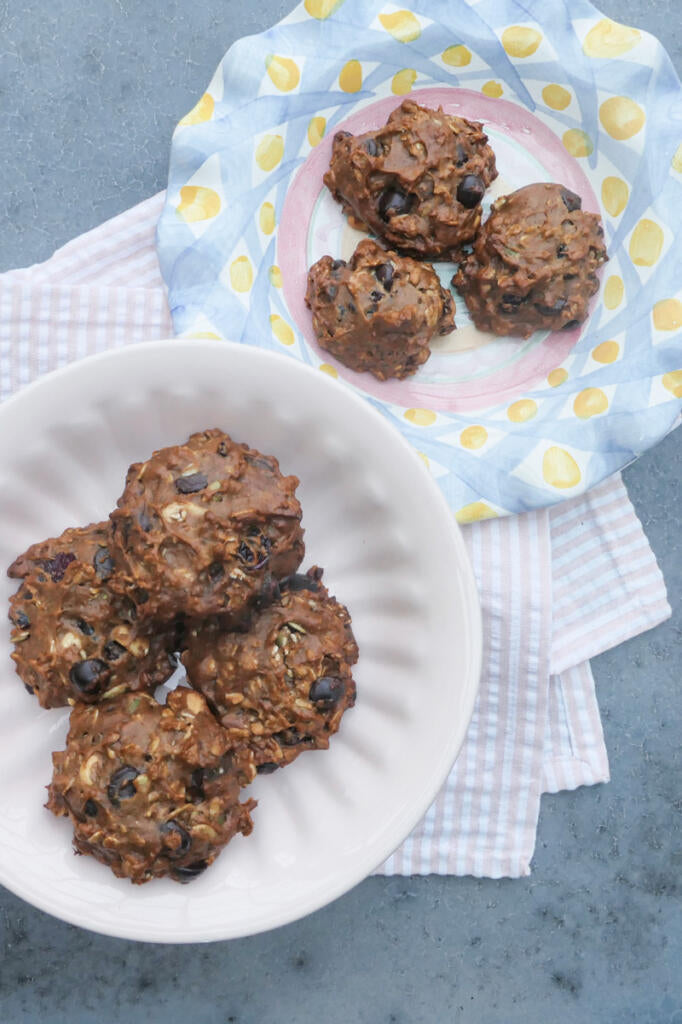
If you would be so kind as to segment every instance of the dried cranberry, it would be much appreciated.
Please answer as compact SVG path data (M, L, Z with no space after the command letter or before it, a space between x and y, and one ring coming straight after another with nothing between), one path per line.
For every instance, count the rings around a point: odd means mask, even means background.
M38 561L38 563L50 576L53 582L58 582L62 579L69 564L75 561L75 555L69 551L65 553L59 553L52 559Z

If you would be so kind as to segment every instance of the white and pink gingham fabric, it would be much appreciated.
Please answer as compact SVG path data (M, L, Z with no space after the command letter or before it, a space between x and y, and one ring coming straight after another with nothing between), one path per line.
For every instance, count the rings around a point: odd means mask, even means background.
M463 749L439 795L420 824L380 869L380 874L449 874L515 878L529 873L542 794L608 781L608 763L589 658L664 621L670 614L663 579L619 475L585 495L554 508L466 526L464 530L481 595L484 630L483 673L475 710ZM155 250L155 227L164 201L161 193L59 249L47 262L0 275L0 400L42 374L98 351L174 334Z

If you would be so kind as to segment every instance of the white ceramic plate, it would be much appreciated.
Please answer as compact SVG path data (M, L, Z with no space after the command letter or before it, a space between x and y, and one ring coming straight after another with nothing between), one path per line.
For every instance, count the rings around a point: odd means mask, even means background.
M257 780L248 791L259 800L252 837L237 837L205 875L186 887L163 879L136 888L90 858L72 856L70 825L42 808L51 771L50 751L64 746L67 711L42 711L13 674L8 628L0 636L0 882L29 902L69 922L110 935L159 942L204 941L242 936L289 922L328 903L360 881L389 855L426 811L457 755L473 708L480 667L481 631L477 593L461 535L439 491L410 447L379 413L347 389L295 361L257 349L208 341L148 343L96 356L44 377L0 407L1 566L31 542L108 515L122 489L126 467L158 447L181 442L191 431L216 426L279 458L284 472L299 475L307 549L305 565L324 565L328 587L349 607L362 656L357 667L358 699L326 753L305 754L286 770ZM6 602L14 584L3 577L1 599Z

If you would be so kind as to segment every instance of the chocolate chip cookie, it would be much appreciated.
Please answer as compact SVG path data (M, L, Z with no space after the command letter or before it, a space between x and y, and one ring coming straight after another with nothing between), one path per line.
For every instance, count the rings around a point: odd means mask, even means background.
M538 329L556 330L576 326L587 317L589 299L598 291L597 269L608 259L599 216L582 211L580 197L562 185L541 183L527 186L497 200L475 240L471 254L465 258L453 280L463 297L474 322L479 329L502 335L528 336Z
M99 569L92 562L89 549L107 550L85 542L80 551L88 560L73 559L64 565L65 553L55 552L50 559L37 558L36 565L44 561L47 567L30 570L10 600L11 641L14 645L12 656L17 674L44 708L60 707L77 701L92 702L111 698L124 691L152 690L170 677L176 664L173 655L180 643L174 626L163 623L152 626L139 621L137 605L128 595L112 592L110 576L100 560ZM28 558L20 567L21 572L31 563Z
M392 113L384 127L357 136L341 131L334 136L331 163L323 180L347 215L392 246L417 257L446 259L457 258L461 245L473 239L481 222L481 201L487 187L497 176L495 158L481 124L421 106L412 100L406 100Z
M186 443L156 451L147 461L130 466L118 508L111 514L113 554L121 570L115 580L136 595L144 615L168 620L180 612L199 617L216 614L229 615L236 622L259 592L266 572L280 578L296 570L304 554L301 508L295 494L299 480L293 476L282 477L277 460L236 442L219 429L192 434Z
M347 609L330 596L321 581L321 571L315 569L306 574L297 574L282 582L272 595L272 603L255 615L247 633L229 633L214 624L191 628L188 632L188 650L182 655L189 683L203 693L220 720L234 746L252 751L260 773L268 773L293 761L302 751L328 748L329 737L338 730L343 713L355 703L355 686L350 669L359 656Z
M454 329L454 305L450 293L444 289L432 267L384 249L373 240L367 239L359 243L349 263L324 256L309 270L306 302L313 314L313 326L319 344L345 365L358 372L369 371L381 381L394 377L401 379L415 372L430 356L429 342L435 334L447 334Z
M73 846L78 853L92 855L118 875L138 884L166 875L179 882L189 882L203 872L236 833L249 834L252 828L250 812L256 804L251 799L240 805L240 775L256 775L244 751L237 760L232 754L227 733L218 725L200 694L183 687L171 692L164 707L147 694L125 694L97 706L77 705L72 712L65 750L53 754L54 771L46 806L57 816L69 816L74 828Z

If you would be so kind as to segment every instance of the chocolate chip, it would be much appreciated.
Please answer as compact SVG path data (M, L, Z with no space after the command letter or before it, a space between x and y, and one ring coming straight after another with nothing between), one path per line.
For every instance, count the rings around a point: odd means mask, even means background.
M463 177L458 186L456 194L458 202L466 208L473 208L480 203L485 193L485 186L483 181L479 176L472 174L468 174Z
M567 209L571 212L581 208L582 202L581 198L575 193L568 189L561 189L561 197L563 202Z
M273 738L283 746L290 747L305 744L312 742L311 737L303 735L293 728L290 728L274 734Z
M376 157L380 152L380 150L375 139L372 138L365 140L364 147L367 153L372 157Z
M75 555L69 551L65 553L59 553L52 559L38 561L38 563L50 576L53 582L58 582L62 579L69 564L75 561Z
M121 799L129 799L135 796L137 791L134 785L134 780L140 774L138 770L130 765L124 765L113 773L107 788L107 794L110 801L113 806L118 807Z
M108 667L105 662L97 658L81 661L72 666L69 673L70 682L79 695L92 696L96 695L103 689L108 677Z
M551 306L546 304L539 303L535 303L536 310L543 316L552 316L560 314L566 306L567 299L563 298L557 298Z
M118 642L114 640L110 641L104 646L103 651L104 657L109 661L114 661L119 659L122 655L126 653L126 648Z
M84 808L84 812L86 816L92 817L96 816L98 811L98 807L95 801L89 798L85 803Z
M567 254L567 247L563 243L558 246L556 254L558 258L566 258Z
M255 556L252 550L243 542L241 542L237 551L237 554L241 561L246 564L250 564L254 562Z
M355 314L357 311L357 309L353 302L349 302L348 305L348 310L351 314Z
M24 683L25 690L30 694L33 695L35 692L33 687L26 683Z
M461 167L467 162L468 158L467 154L463 146L459 143L457 143L456 148L456 166Z
M30 628L30 620L24 613L20 611L11 620L16 627L23 630Z
M159 830L162 836L169 837L174 835L179 837L179 844L171 847L168 852L168 857L173 858L183 856L191 849L192 839L188 832L176 821L172 820L163 823L159 826Z
M394 266L391 262L387 262L379 265L375 270L375 275L377 279L383 286L387 293L391 291L394 280Z
M331 676L323 676L314 681L311 685L309 692L309 698L321 711L333 710L345 694L345 688L343 680L337 677Z
M149 532L152 526L152 521L144 509L140 511L137 518L139 525L144 532Z
M204 782L204 772L203 768L198 768L193 771L190 778L190 784L186 791L187 796L191 801L196 802L205 799Z
M78 619L76 623L77 627L80 631L82 633L87 636L92 636L95 632L93 627L82 619Z
M271 774L275 771L280 767L277 763L273 762L264 762L257 767L257 774L262 775L266 775Z
M329 284L326 288L326 296L330 301L335 299L338 293L338 287L333 284Z
M180 883L185 884L193 880L201 874L208 866L207 860L201 860L189 865L176 867L171 873L171 877Z
M114 573L114 564L107 546L100 546L95 553L93 560L93 566L100 580L105 581Z
M395 188L386 188L379 197L378 208L379 215L385 220L389 220L389 215L401 216L409 213L414 203L414 197Z
M382 298L382 294L376 290L370 291L370 298L374 303L379 302Z
M577 319L573 319L562 326L561 330L567 330L572 329L578 326L580 321Z
M344 130L340 130L335 133L334 137L334 141L341 140L347 138L352 137L352 133L348 131Z
M334 271L346 266L345 260L333 260L331 264L331 270Z
M319 581L306 574L302 574L294 573L280 581L281 588L292 592L305 591L310 591L315 592L319 591Z
M175 480L175 486L177 491L182 494L187 494L196 493L204 489L208 483L208 479L205 474L199 472L185 476L181 476Z
M228 454L228 447L226 441L220 441L217 447L217 453L222 457L226 457Z

